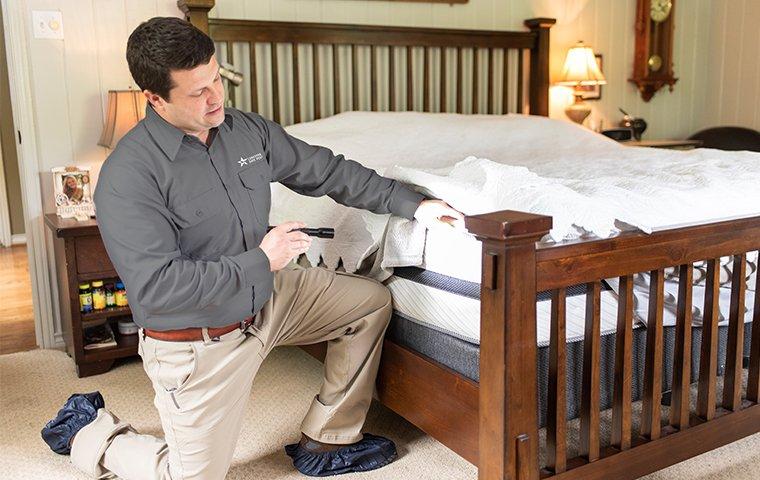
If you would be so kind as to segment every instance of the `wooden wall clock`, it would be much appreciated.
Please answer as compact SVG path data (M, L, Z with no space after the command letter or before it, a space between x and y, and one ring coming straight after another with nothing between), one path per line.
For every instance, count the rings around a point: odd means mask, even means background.
M659 89L668 85L671 92L677 80L674 76L673 69L674 17L674 6L675 0L637 0L637 9L635 31L635 51L633 77L628 80L636 84L644 101L648 102Z

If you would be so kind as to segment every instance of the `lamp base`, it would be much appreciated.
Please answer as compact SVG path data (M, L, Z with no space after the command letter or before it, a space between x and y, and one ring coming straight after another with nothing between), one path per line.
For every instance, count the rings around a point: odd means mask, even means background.
M582 98L580 94L575 94L575 102L567 107L565 110L566 115L574 122L582 125L584 121L589 115L591 112L591 107L584 103Z

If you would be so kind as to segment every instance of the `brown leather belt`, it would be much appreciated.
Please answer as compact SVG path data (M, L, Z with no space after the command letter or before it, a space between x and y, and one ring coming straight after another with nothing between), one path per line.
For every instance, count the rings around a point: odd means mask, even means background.
M192 327L184 329L162 331L147 329L143 329L143 335L159 340L166 341L187 342L203 340L202 327ZM208 336L212 339L218 339L220 336L238 329L244 330L250 326L254 321L254 317L248 317L241 322L221 327L208 327Z

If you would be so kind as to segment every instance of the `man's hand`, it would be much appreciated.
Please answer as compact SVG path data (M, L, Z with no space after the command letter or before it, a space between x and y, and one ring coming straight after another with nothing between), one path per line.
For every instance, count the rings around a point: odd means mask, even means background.
M428 228L438 228L442 226L452 227L459 230L464 230L464 215L450 206L445 202L441 200L424 200L419 205L413 217Z
M261 242L260 246L269 259L271 272L278 271L285 267L291 260L299 255L308 251L312 241L311 237L300 231L290 231L296 229L303 228L307 225L302 222L293 221L283 223L274 228L265 235Z

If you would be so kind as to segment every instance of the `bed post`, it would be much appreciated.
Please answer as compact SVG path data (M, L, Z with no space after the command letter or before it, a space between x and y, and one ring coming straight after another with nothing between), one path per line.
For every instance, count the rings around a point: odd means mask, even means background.
M208 12L215 6L215 0L178 0L177 3L178 8L185 14L185 19L202 31L207 34L209 33L208 22Z
M549 75L549 55L550 39L549 30L556 23L556 19L546 18L532 18L524 21L524 25L528 27L536 36L536 41L531 49L530 60L529 108L530 115L536 115L549 116L549 88L550 84Z
M535 480L539 479L538 456L538 413L536 369L537 356L536 311L536 242L551 229L552 217L513 211L501 211L466 218L466 228L482 242L480 378L479 389L479 480Z

